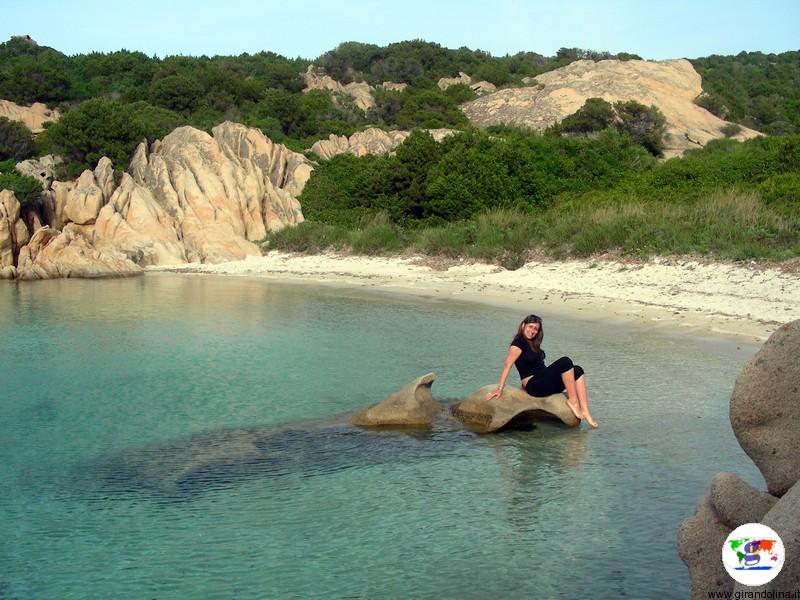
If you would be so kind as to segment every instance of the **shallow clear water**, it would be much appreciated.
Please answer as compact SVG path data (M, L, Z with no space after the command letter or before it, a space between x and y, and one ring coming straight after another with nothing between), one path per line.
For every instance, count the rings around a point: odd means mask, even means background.
M731 470L763 488L761 477L736 443L726 413L736 374L757 349L728 341L544 314L547 362L567 353L586 369L593 412L602 425L598 432L540 423L535 430L479 437L446 423L429 432L364 432L348 427L341 415L378 401L411 378L435 370L434 397L446 403L495 380L520 314L495 308L232 278L160 275L113 281L53 281L0 288L0 599L280 598L503 598L613 596L685 598L689 576L677 556L674 535L718 471ZM247 443L255 434L269 461L247 459Z

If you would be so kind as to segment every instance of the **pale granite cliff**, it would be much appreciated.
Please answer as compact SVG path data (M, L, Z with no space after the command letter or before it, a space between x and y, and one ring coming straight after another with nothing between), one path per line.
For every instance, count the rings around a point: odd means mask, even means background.
M537 130L543 130L579 110L588 98L598 97L610 102L634 100L647 106L654 105L662 111L667 121L665 157L679 156L687 149L701 147L711 140L724 137L721 130L727 123L693 102L702 92L701 78L688 60L680 59L655 62L639 60L622 61L616 60L591 61L582 60L528 80L529 87L504 89L481 97L462 105L462 110L473 125L480 127L503 124L527 127ZM742 127L735 139L744 140L760 135L756 131Z
M223 262L261 254L254 242L265 237L266 233L304 220L298 198L313 169L307 158L267 139L260 131L227 121L212 130L213 136L191 127L180 127L149 148L143 143L136 149L127 172L116 178L111 162L103 157L94 170L85 170L75 182L52 181L44 192L41 214L33 209L22 210L12 192L4 191L0 197L0 279L40 279L52 277L96 277L138 274L144 266L192 262Z

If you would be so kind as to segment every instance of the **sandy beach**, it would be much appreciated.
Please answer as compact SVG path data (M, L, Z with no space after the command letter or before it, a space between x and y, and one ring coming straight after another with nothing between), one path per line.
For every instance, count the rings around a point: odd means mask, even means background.
M686 330L743 337L752 342L764 341L780 324L800 318L800 276L792 270L753 264L700 263L694 260L673 258L634 262L600 258L594 259L531 262L514 272L483 263L452 261L443 265L421 257L369 257L327 254L303 255L273 251L262 257L249 257L245 260L218 264L191 264L151 267L148 272L175 272L257 277L278 281L329 285L483 303L519 309L521 313L538 312L568 313L589 319L607 318L648 322L655 327L680 327Z

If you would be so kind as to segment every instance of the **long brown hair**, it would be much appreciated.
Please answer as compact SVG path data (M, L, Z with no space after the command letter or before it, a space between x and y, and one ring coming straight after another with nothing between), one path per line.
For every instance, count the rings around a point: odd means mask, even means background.
M541 345L543 338L543 326L541 317L534 314L531 314L524 318L518 327L515 337L522 335L525 325L532 323L538 323L540 327L535 337L531 340L527 340L531 349L538 353L541 351Z

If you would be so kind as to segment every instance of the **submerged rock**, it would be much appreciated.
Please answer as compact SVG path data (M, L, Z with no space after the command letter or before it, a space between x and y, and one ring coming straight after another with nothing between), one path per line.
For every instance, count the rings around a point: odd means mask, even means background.
M560 393L545 397L534 397L517 388L505 388L500 396L489 401L486 400L487 394L496 388L496 385L488 385L481 388L453 407L453 413L461 422L472 430L481 433L489 433L497 431L506 426L513 420L517 421L523 419L528 421L545 418L552 418L560 420L569 427L577 427L580 422L565 402L566 396Z
M770 493L780 497L800 479L800 391L800 320L783 325L774 332L737 378L730 404L730 417L733 430L739 443L764 476Z
M435 377L434 373L429 373L410 382L390 395L379 403L371 406L355 414L351 419L352 424L363 427L392 426L416 426L429 427L440 410L439 406L432 398L431 387Z

